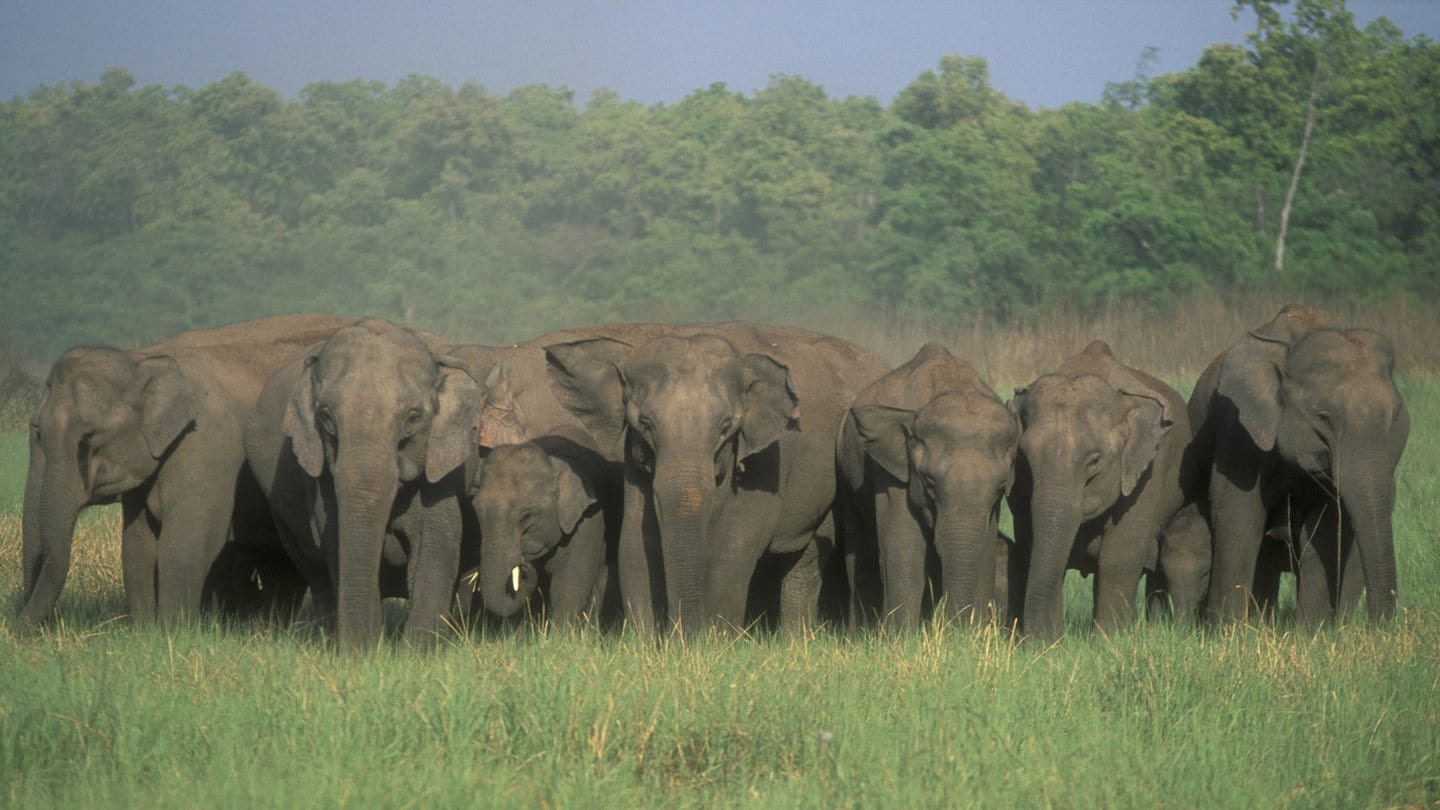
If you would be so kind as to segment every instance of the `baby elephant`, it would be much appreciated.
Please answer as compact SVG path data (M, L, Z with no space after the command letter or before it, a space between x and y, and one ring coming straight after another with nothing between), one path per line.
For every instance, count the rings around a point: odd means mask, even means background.
M526 442L495 447L484 457L470 499L480 526L479 568L467 576L490 613L503 617L516 613L538 590L551 620L562 625L586 619L598 623L606 610L618 614L618 593L608 586L618 531L619 494L604 458L589 445L588 437L557 432Z
M1016 394L1010 405L1022 421L1015 483L1010 499L1017 538L1010 560L1012 613L1019 611L1026 634L1050 639L1063 634L1062 585L1067 568L1094 575L1094 621L1108 631L1130 621L1140 575L1148 570L1164 580L1178 616L1192 616L1202 596L1209 565L1209 538L1195 508L1202 482L1189 449L1191 435L1185 403L1174 390L1152 376L1120 364L1106 344L1099 340Z
M1013 481L1019 423L989 386L966 363L935 343L923 346L914 358L860 391L849 414L840 441L839 466L851 500L863 507L873 502L874 526L866 519L845 539L856 609L861 615L874 611L876 585L865 576L878 566L883 592L883 618L901 627L913 628L919 619L927 587L937 598L944 596L947 613L953 617L982 618L994 598L998 521L1001 500Z

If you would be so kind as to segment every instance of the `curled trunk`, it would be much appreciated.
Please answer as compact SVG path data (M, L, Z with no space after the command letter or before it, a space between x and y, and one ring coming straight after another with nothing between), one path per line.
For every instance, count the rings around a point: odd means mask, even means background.
M533 566L523 560L520 538L515 532L505 530L500 526L482 526L478 585L484 606L490 613L503 618L513 615L523 607L535 588L537 576ZM515 582L517 570L519 582Z

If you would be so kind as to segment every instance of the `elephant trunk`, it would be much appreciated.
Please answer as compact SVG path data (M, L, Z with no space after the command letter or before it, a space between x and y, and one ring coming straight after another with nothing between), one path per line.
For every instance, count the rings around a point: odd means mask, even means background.
M483 521L481 529L480 562L478 574L478 585L485 608L491 613L502 618L512 616L523 607L536 587L537 575L533 566L523 560L520 535L497 522Z
M75 526L79 510L88 502L88 491L81 480L78 466L52 464L42 471L32 462L27 488L22 519L24 527L24 547L23 556L25 603L21 616L22 620L31 623L41 623L51 614L68 574ZM46 458L59 459L67 455L56 450L46 454ZM32 495L32 486L37 492Z
M342 649L363 650L374 645L381 632L380 566L390 515L398 489L398 469L391 453L388 459L369 454L359 457L352 453L351 457L337 467L334 476L337 517L336 548L329 552L336 575L337 621L337 642Z
M934 544L940 560L943 590L946 602L946 612L949 617L975 621L979 619L984 608L982 601L990 598L993 588L981 588L982 577L988 576L993 582L993 559L996 533L988 511L977 507L973 501L968 506L943 504L936 517Z
M1063 635L1063 583L1069 557L1080 523L1080 493L1069 489L1038 488L1031 502L1032 533L1030 565L1024 605L1024 628L1026 633L1044 639L1055 639Z
M713 474L702 468L657 464L653 487L656 516L660 534L670 622L679 626L684 635L692 635L702 628L707 618L704 602L709 514L714 496Z
M1347 457L1342 451L1340 467L1335 479L1346 513L1352 522L1364 572L1369 620L1374 622L1391 620L1395 615L1397 599L1397 585L1392 520L1395 491L1392 462L1372 450ZM1348 463L1347 458L1357 458L1356 463Z

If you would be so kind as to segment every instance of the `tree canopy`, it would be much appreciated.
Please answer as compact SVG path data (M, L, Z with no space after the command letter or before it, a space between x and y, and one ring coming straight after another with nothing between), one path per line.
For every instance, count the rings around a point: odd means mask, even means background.
M1300 0L1284 15L1268 0L1245 0L1234 9L1258 22L1244 46L1217 43L1184 72L1149 77L1145 57L1135 79L1112 84L1101 101L1034 110L994 89L982 57L951 55L917 77L885 108L870 97L837 99L801 76L779 75L748 96L716 83L672 104L645 106L603 91L579 103L569 89L535 85L497 96L473 81L455 87L421 75L397 82L320 82L289 99L237 72L200 89L141 86L121 67L96 82L41 87L0 107L0 325L18 350L46 357L78 342L144 343L184 329L277 312L323 310L384 316L464 339L508 342L571 323L640 318L818 320L871 309L910 319L1008 318L1064 304L1124 301L1159 307L1194 289L1281 286L1329 295L1440 297L1440 46L1379 20L1359 29L1340 0Z

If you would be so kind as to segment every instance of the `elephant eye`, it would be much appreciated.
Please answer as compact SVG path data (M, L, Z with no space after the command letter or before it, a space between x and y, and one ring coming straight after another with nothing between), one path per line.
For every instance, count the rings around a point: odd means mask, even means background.
M730 433L734 423L733 417L726 417L720 424L719 431L722 436Z
M1085 463L1086 470L1092 472L1098 468L1103 458L1102 454L1098 452L1094 452L1088 457Z
M413 435L422 425L424 417L423 411L416 409L412 409L406 416L403 425L403 432L406 437Z
M640 415L637 420L640 428L647 433L653 433L654 427L652 420L648 416Z
M1315 411L1315 418L1319 423L1327 428L1333 428L1333 416L1329 411L1323 410Z
M323 407L317 410L317 422L322 432L332 437L336 435L337 430L334 416L328 407Z

